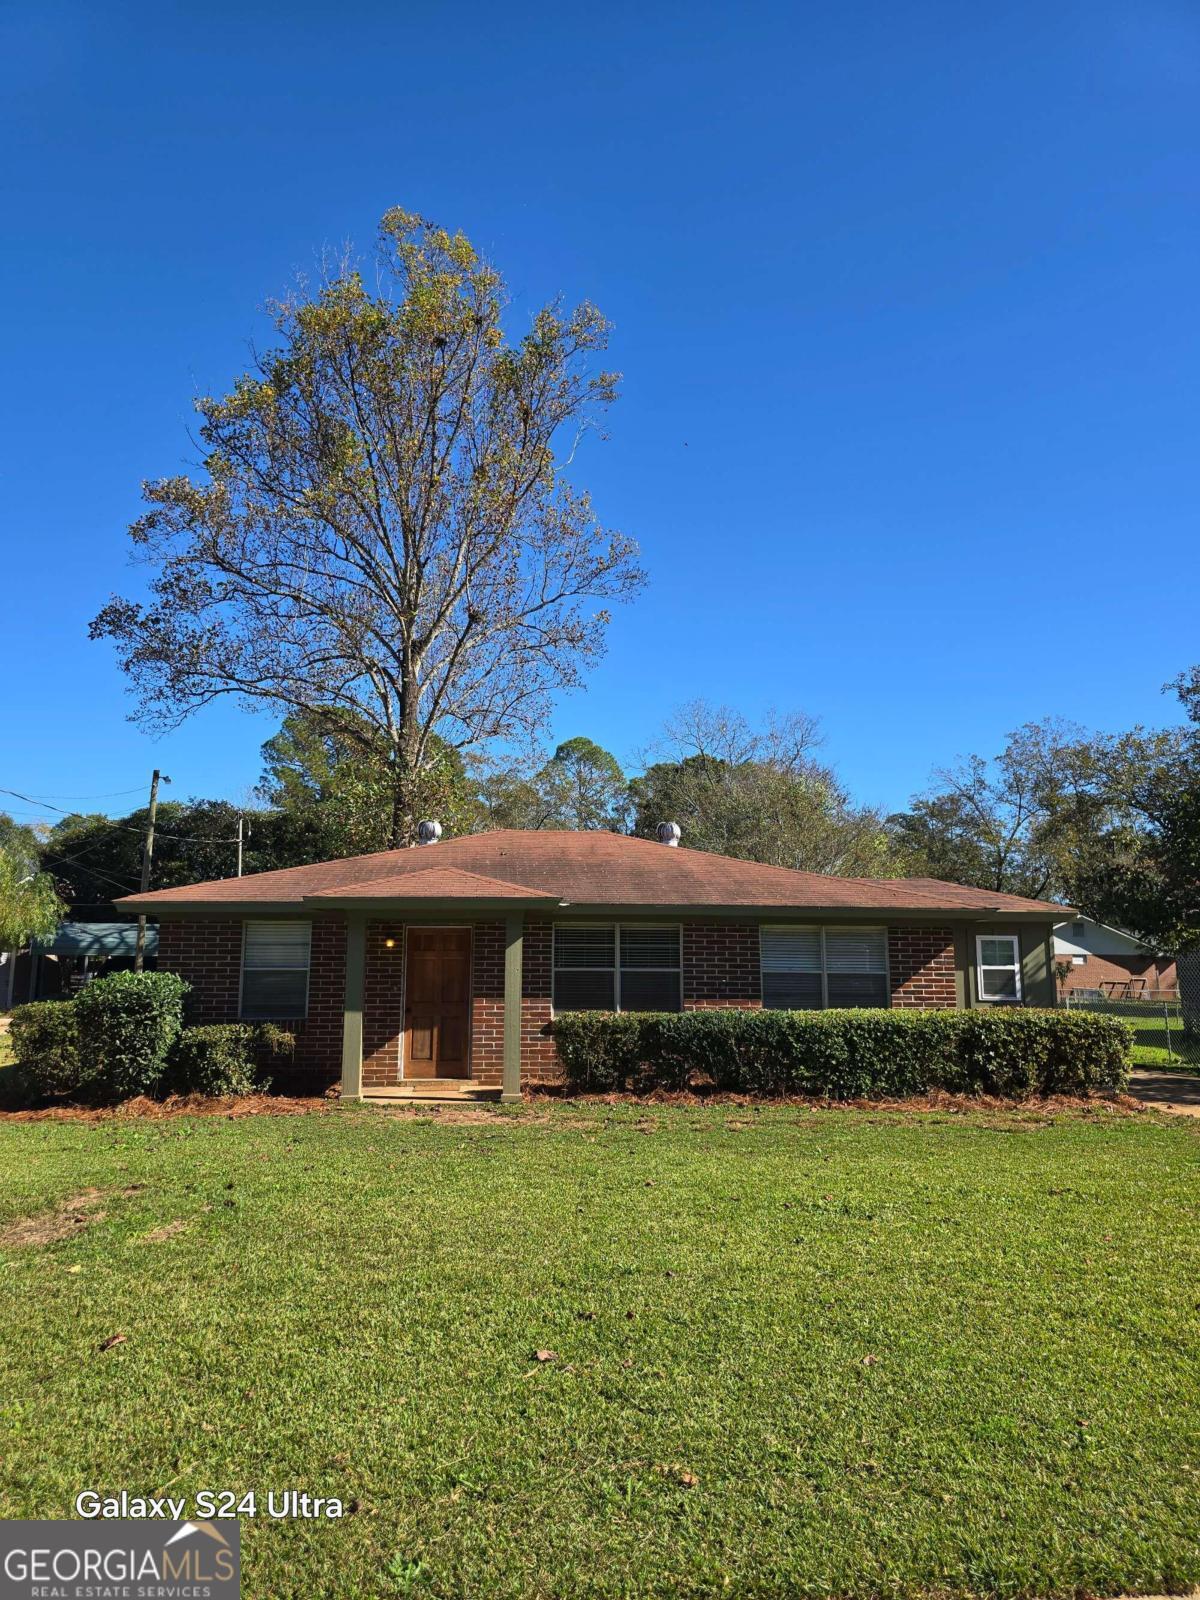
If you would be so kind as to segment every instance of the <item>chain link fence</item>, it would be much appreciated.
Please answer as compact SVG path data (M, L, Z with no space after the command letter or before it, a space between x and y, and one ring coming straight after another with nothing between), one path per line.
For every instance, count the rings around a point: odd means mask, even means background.
M1132 1026L1134 1033L1133 1064L1145 1066L1200 1066L1200 955L1180 958L1178 962L1179 999L1168 999L1152 996L1136 999L1115 999L1087 993L1068 993L1065 998L1069 1008L1122 1018Z

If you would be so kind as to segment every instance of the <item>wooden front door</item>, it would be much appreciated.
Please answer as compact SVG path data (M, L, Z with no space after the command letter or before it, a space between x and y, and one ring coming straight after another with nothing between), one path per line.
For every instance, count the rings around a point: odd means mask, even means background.
M404 1079L469 1076L469 1027L471 934L469 929L423 929L411 926L407 934Z

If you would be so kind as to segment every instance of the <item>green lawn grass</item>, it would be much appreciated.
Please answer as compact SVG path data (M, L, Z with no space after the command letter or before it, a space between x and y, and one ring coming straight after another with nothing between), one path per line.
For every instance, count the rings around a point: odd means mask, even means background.
M305 1489L355 1502L355 1513L336 1523L243 1521L244 1594L262 1600L288 1596L1059 1596L1176 1590L1200 1583L1200 1293L1200 1126L1155 1115L900 1115L842 1111L617 1108L559 1105L457 1123L361 1111L304 1117L0 1124L0 1228L92 1187L104 1216L69 1240L0 1250L0 1516L70 1517L76 1492Z
M1200 1069L1200 1050L1194 1037L1184 1037L1181 1013L1176 1005L1165 1018L1162 1009L1148 1004L1145 1014L1131 1014L1124 1018L1132 1024L1134 1032L1133 1065L1162 1067L1174 1070L1195 1072Z

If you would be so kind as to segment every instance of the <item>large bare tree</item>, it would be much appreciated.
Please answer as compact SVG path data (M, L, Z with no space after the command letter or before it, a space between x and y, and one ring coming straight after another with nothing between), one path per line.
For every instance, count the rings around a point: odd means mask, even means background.
M615 397L617 375L594 366L610 327L593 305L542 307L518 342L506 338L504 282L465 239L396 209L381 224L378 288L346 265L312 294L272 304L280 341L225 398L197 401L206 453L203 478L173 477L144 486L150 509L130 529L138 558L153 569L148 604L114 597L91 624L91 636L113 638L139 701L138 718L153 729L168 728L222 696L297 712L341 739L381 742L391 769L389 838L394 846L411 841L436 740L463 748L528 732L542 720L551 691L576 685L586 664L603 651L608 601L629 598L643 582L632 539L604 528L562 471L581 437Z

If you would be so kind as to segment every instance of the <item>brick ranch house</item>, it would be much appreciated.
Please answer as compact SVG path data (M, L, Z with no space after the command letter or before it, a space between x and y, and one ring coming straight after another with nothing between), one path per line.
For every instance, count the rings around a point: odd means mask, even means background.
M1161 954L1131 933L1078 915L1054 928L1054 957L1061 970L1060 987L1067 994L1101 994L1122 998L1176 998L1178 994L1178 973L1175 958Z
M605 833L499 831L397 850L127 897L121 907L158 918L158 969L176 972L191 985L190 1021L211 1023L253 1019L277 1021L296 1033L296 1069L311 1085L339 1083L347 1099L385 1098L457 1088L514 1100L524 1085L554 1078L559 1070L550 1026L556 1011L855 1006L922 1008L1007 1004L1054 1006L1053 929L1067 908L927 879L840 878L762 865L677 847L677 830L667 824L663 843Z

